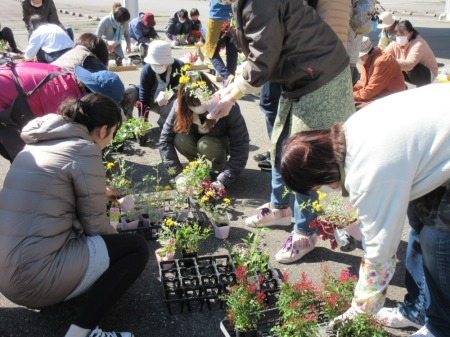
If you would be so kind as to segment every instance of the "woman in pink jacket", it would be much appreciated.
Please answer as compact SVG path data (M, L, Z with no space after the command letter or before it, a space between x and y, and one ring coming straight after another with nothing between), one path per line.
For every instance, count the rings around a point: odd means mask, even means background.
M419 32L415 29L409 21L406 20L400 21L395 30L396 36L396 41L392 42L384 51L394 56L399 64L403 73L406 82L408 82L419 87L433 82L438 73L437 61L433 52L425 40L419 36Z

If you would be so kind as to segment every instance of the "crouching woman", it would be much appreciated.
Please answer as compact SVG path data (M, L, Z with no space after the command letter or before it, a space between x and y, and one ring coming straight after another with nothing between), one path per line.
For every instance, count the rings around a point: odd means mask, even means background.
M115 192L106 188L105 170L102 161L102 152L121 125L121 112L116 103L106 96L99 94L89 94L79 99L69 99L62 104L58 114L50 114L34 119L23 128L22 137L26 144L25 148L18 154L6 176L0 196L0 291L12 302L32 308L40 308L60 303L90 290L66 336L107 336L95 327L104 315L137 279L146 265L149 256L147 242L141 236L120 234L110 225L106 212L106 201L115 197ZM132 333L122 333L118 336L132 336Z
M237 104L233 106L228 116L220 119L206 119L207 112L204 96L211 96L217 91L217 87L203 73L191 72L180 78L181 83L178 92L178 97L164 125L159 142L159 149L161 157L166 161L168 166L178 175L183 169L177 154L176 149L190 161L195 160L200 154L212 162L212 169L218 173L215 187L228 187L245 168L249 153L249 135L245 121Z

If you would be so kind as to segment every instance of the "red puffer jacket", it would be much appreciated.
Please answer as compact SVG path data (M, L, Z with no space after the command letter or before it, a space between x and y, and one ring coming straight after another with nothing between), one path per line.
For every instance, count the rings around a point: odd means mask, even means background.
M33 113L36 117L45 115L49 113L56 113L61 103L69 98L77 98L81 97L81 93L73 74L62 75L57 76L45 84L29 97L28 102ZM24 92L28 92L34 89L39 82L52 72L65 72L65 69L50 64L26 62L17 64L15 68L19 78L19 82ZM0 111L4 110L10 106L18 94L15 86L12 72L10 66L0 66Z

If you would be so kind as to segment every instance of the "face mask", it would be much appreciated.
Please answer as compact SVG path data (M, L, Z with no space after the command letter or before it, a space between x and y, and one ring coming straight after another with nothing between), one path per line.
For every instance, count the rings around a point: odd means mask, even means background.
M198 114L202 114L206 112L206 107L202 105L195 107L189 106L189 108L193 113Z
M396 38L396 42L401 46L405 46L408 42L408 37L406 36L397 36Z
M180 23L182 23L182 24L186 22L186 19L179 19Z
M151 67L154 72L158 74L162 74L163 73L167 70L168 66L166 65L159 65L151 64Z
M36 4L32 2L29 3L33 6L33 7L38 8L42 6L42 2L38 4Z

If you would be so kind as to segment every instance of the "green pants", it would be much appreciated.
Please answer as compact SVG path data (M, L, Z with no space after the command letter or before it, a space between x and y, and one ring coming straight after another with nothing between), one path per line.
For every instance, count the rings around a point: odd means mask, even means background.
M214 137L207 135L179 133L175 135L174 142L175 148L190 161L197 159L199 155L204 156L208 160L212 162L212 171L221 171L226 164L228 156L230 153L230 142L228 137Z

